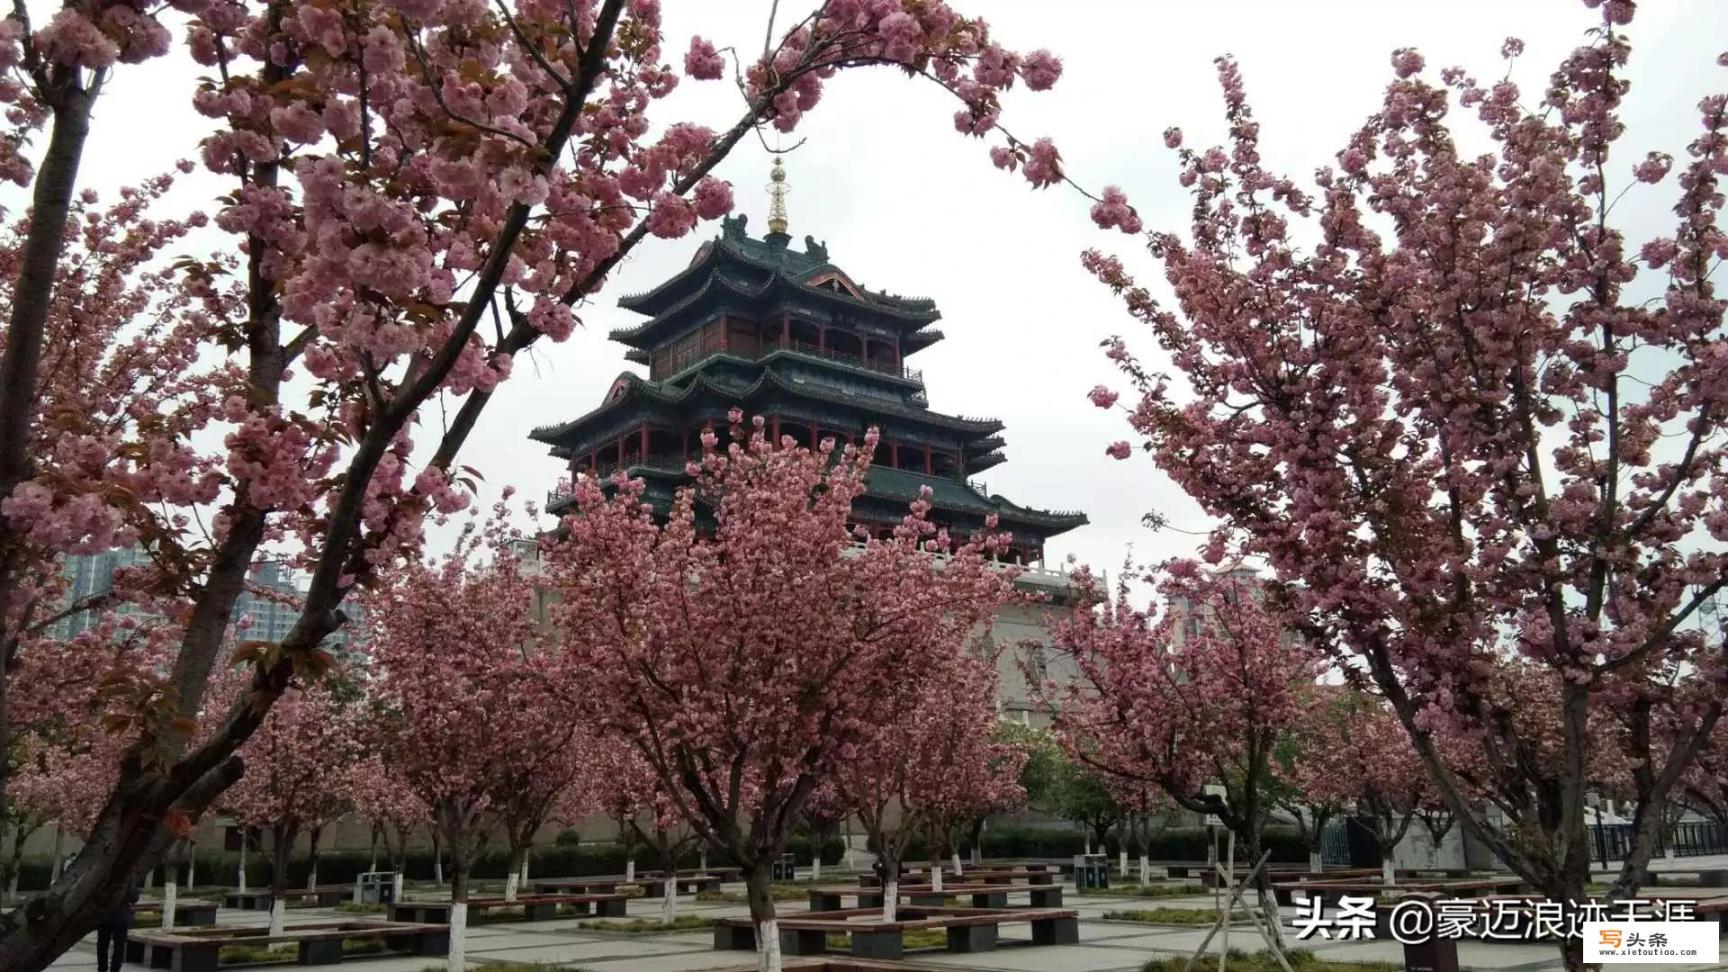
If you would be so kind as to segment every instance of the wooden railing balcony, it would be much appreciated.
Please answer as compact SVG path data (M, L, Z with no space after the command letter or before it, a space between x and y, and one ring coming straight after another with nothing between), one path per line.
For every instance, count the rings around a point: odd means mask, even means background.
M923 379L921 370L907 368L898 361L875 360L805 342L791 342L785 347L770 345L752 354L725 347L673 354L651 366L651 378L657 379L676 375L719 354L728 354L748 360L759 360L774 353L785 351L838 363L921 384Z

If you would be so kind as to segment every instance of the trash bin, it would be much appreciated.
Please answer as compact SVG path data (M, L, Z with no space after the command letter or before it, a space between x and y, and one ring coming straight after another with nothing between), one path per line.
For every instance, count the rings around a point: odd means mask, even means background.
M791 881L796 879L796 868L794 855L787 853L781 855L771 866L771 879L777 881Z
M371 905L393 903L395 872L391 871L362 872L358 877L356 884L357 903Z
M1090 855L1080 854L1073 857L1073 868L1076 891L1109 888L1109 867L1105 855Z

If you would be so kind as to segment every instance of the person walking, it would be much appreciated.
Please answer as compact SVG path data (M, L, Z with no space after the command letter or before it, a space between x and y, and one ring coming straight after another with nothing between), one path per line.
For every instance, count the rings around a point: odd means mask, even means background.
M134 883L129 885L121 903L102 917L97 929L97 972L120 972L124 963L125 946L133 918L134 908L140 897L138 886Z

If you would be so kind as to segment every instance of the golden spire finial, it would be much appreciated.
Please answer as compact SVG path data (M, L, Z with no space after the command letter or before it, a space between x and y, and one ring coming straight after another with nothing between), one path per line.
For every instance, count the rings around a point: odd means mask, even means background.
M771 233L786 234L788 223L785 195L789 190L785 182L786 178L780 155L776 153L770 177L770 202L768 226Z

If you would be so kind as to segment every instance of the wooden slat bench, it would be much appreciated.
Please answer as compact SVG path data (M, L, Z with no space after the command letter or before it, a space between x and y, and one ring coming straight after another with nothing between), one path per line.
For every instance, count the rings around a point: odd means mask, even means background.
M291 907L297 904L307 904L323 907L334 907L352 898L352 886L332 886L312 888L290 889L284 892L283 897ZM224 907L247 910L270 911L274 900L273 893L269 889L256 891L229 892L224 895Z
M633 880L627 880L620 876L577 878L538 879L533 882L537 892L548 894L609 894L620 893L623 887L640 887L643 897L656 898L664 896L665 882L663 878L639 875Z
M214 902L191 901L177 901L174 909L175 923L177 927L189 926L198 927L215 925L218 906ZM162 908L162 902L144 900L134 905L132 910L135 917L142 913L155 913L160 915Z
M447 955L449 947L449 933L447 925L370 921L352 921L290 926L280 935L271 935L263 928L219 928L134 931L128 936L127 959L157 969L168 969L172 972L217 972L222 947L233 945L267 946L286 943L297 944L297 963L303 965L335 964L343 961L342 943L347 940L370 939L382 940L387 950L405 952L418 956Z
M625 917L628 895L614 894L566 894L520 895L513 901L497 896L470 898L468 904L470 913L512 908L521 908L523 922L553 920L560 905L570 905L578 915L596 914L605 917ZM388 910L390 921L448 924L452 902L436 900L405 900L391 903Z
M852 954L860 958L899 959L904 953L904 933L909 930L945 929L948 952L974 952L992 950L998 943L998 927L1004 924L1030 924L1034 945L1072 944L1078 942L1078 916L1076 911L1055 909L1000 909L904 907L895 922L881 922L879 908L837 910L777 918L782 953L792 955L819 955L825 951L829 934L849 934ZM748 917L715 919L714 946L717 950L756 949L754 926Z
M1063 885L1007 885L964 882L946 886L937 892L928 884L901 885L898 889L899 897L916 906L942 906L948 897L970 898L974 908L1007 908L1009 895L1027 894L1031 908L1060 908L1063 904ZM858 888L838 885L810 889L807 893L811 912L839 911L845 909L844 898L855 899L857 908L881 908L884 894L880 888Z
M985 868L967 868L959 876L953 876L951 871L944 869L945 881L951 876L956 883L977 884L1010 885L1022 882L1031 885L1052 885L1057 883L1057 872L1046 869L1035 869L992 870ZM869 888L879 887L880 883L875 874L860 874L857 879L860 887ZM902 879L917 879L923 882L928 880L928 871L924 869L903 870Z

